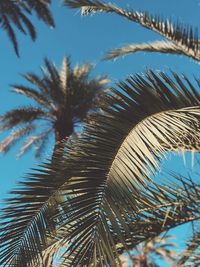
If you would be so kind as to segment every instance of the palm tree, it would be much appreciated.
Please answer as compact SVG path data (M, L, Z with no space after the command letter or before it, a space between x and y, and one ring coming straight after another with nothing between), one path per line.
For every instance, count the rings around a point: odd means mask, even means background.
M112 4L108 3L98 0L63 0L65 5L71 8L81 8L81 14L85 16L91 13L105 12L106 13L113 13L125 18L159 34L168 41L156 41L148 43L138 44L133 44L120 48L115 49L109 52L105 55L104 59L114 59L121 56L140 51L165 53L181 55L187 56L197 61L200 61L200 55L198 35L198 29L178 22L175 24L168 19L162 20L160 15L154 16L146 12L139 12L132 9L124 9Z
M89 64L78 65L72 70L69 58L65 57L63 61L62 67L59 71L54 64L45 58L45 68L41 68L42 75L41 77L33 73L27 73L22 76L33 85L32 87L20 85L13 85L12 92L26 96L35 102L35 104L15 108L7 112L1 116L0 125L1 131L11 130L9 135L0 144L0 151L4 153L8 152L13 145L20 140L26 138L20 150L19 156L23 155L27 150L34 146L36 149L35 156L40 157L42 152L48 143L49 138L53 133L55 140L54 155L56 151L61 145L61 141L66 140L74 133L75 129L84 119L88 113L89 109L94 108L97 103L99 97L107 87L108 79L104 76L99 76L92 78L89 77L93 66Z
M187 77L181 77L174 73L170 76L149 70L145 75L136 75L119 84L119 88L112 90L101 97L102 111L93 114L92 118L93 122L86 126L79 139L67 145L62 152L64 156L56 159L53 163L46 163L43 168L32 174L13 191L14 196L9 199L1 217L3 221L0 231L0 264L17 267L22 266L39 266L42 262L53 262L51 258L57 250L61 262L59 266L120 266L120 256L124 251L128 253L137 245L183 223L199 220L200 216L200 188L198 184L183 177L175 176L162 179L157 183L151 180L151 176L159 167L159 163L168 151L199 151L199 141L200 95ZM57 196L63 196L62 202L57 204ZM55 210L52 216L52 206ZM51 245L48 241L50 236Z
M21 32L24 34L29 34L32 40L36 40L36 33L35 28L29 18L33 11L37 14L38 18L43 20L47 24L50 26L54 26L54 21L51 13L49 9L49 5L51 2L51 0L15 0L17 1L9 0L0 0L0 27L4 29L7 33L14 47L16 53L19 57L19 51L18 44L16 36L13 25Z

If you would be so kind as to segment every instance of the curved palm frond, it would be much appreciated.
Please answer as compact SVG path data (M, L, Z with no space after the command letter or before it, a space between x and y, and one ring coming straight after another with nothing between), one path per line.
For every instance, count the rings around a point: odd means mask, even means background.
M169 42L161 41L154 41L156 42L137 44L133 44L126 46L120 48L114 49L106 53L103 59L106 60L112 60L117 58L123 56L133 53L140 52L157 52L161 53L178 54L182 55L182 50L178 48L175 44Z
M66 212L68 218L63 226L65 236L64 242L71 242L66 253L64 266L76 266L80 263L88 266L94 258L98 258L104 264L114 266L117 254L112 233L117 231L117 237L126 248L128 243L124 241L123 231L130 239L130 227L127 231L127 222L132 223L134 216L141 204L158 207L158 203L152 205L151 201L160 201L161 207L163 202L158 192L164 193L166 189L162 187L151 198L151 193L143 199L141 195L137 198L138 192L144 187L151 188L147 184L151 174L158 166L158 161L167 150L199 150L199 95L197 91L190 92L184 85L184 81L174 74L175 81L163 74L156 74L149 70L146 77L139 75L131 78L125 83L120 83L120 91L113 90L113 94L105 96L104 113L94 116L95 127L91 124L82 135L70 156L72 176L63 188L69 199L63 204L63 208ZM148 235L151 228L155 231L177 221L170 213L176 214L176 208L171 210L169 206L165 210L161 209L160 221L157 225L159 215L154 211L150 217L152 222L146 221L149 227L143 228L144 221L142 220L138 227L134 227L143 237L146 229ZM174 185L168 192L167 197L173 195ZM142 214L147 221L148 216L146 209ZM186 209L189 215L199 209L196 207L193 212ZM178 217L185 213L177 210ZM195 190L194 197L199 195ZM151 219L156 214L155 220ZM188 200L191 194L187 194Z
M135 22L146 28L158 33L173 43L177 47L174 50L172 45L171 49L173 49L173 53L177 52L185 55L194 59L198 61L200 60L199 44L198 35L198 30L190 26L181 24L179 21L175 24L171 22L167 19L163 20L160 16L153 16L146 12L141 12L125 9L120 8L112 4L106 3L102 1L96 0L64 0L64 4L72 8L81 8L82 15L87 15L91 13L102 12L110 13L114 13L126 18L131 21Z

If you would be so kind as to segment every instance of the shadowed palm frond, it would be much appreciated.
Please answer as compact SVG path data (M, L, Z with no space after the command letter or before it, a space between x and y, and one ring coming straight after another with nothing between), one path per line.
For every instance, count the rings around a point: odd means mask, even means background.
M1 215L0 240L1 240L0 245L1 250L0 255L0 263L4 266L22 267L29 266L40 266L43 256L42 252L46 249L52 246L49 242L53 242L55 239L56 230L55 226L57 222L52 220L53 208L55 205L55 194L59 192L59 187L64 184L65 180L66 180L64 175L57 175L62 173L60 166L61 156L56 162L54 158L54 163L57 163L58 169L49 163L42 164L39 169L35 169L33 173L28 175L25 181L20 183L17 189L10 193L14 196L7 200L8 206L2 210Z
M51 1L36 0L38 1L30 0L26 1L22 0L12 1L14 0L0 0L0 27L4 29L7 33L14 47L16 53L19 57L19 51L18 44L15 32L15 28L24 34L28 34L34 42L36 38L36 32L34 26L30 20L31 12L34 10L40 19L41 19L50 26L54 26L53 18L50 11L48 7Z
M126 18L131 21L135 22L146 28L158 33L173 43L176 47L176 50L171 44L171 50L175 53L180 54L180 53L190 57L198 61L200 60L199 44L198 35L198 30L192 27L187 25L183 25L182 23L178 22L176 24L171 22L167 19L163 19L159 16L153 16L147 12L134 11L131 9L123 9L116 6L112 4L106 3L102 1L96 0L64 0L64 4L72 8L81 8L82 15L87 15L91 13L102 12L110 13L114 13Z
M26 123L32 123L34 120L41 119L47 116L47 113L41 109L40 108L36 108L29 106L31 107L23 107L11 110L12 111L9 111L2 116L1 115L0 121L1 125L0 130L2 131L6 130L11 129L16 126L21 124L22 125Z
M52 1L50 0L36 0L38 1L32 0L17 0L19 4L20 4L26 9L31 11L35 11L39 19L43 20L46 24L52 27L56 26L55 25L53 17L49 8L49 4L50 5Z
M67 220L58 231L62 237L61 241L61 245L68 244L63 255L64 262L60 266L78 266L83 263L87 266L94 266L96 261L97 266L118 266L120 261L119 257L124 251L128 252L142 242L154 238L161 233L172 228L187 222L195 220L199 220L200 212L199 206L200 200L200 187L196 183L195 187L186 180L182 179L182 185L168 182L164 184L160 185L153 183L150 187L140 191L140 193L134 195L129 192L129 196L136 204L133 210L125 203L121 197L113 196L113 194L109 196L105 196L98 210L98 193L96 193L95 203L93 204L91 192L87 199L85 194L75 195L70 199L62 204L66 207ZM74 184L73 190L78 187ZM187 193L185 193L185 185L187 188ZM112 189L110 184L109 189ZM169 259L171 255L169 252Z
M120 48L114 49L106 53L104 57L104 60L110 60L133 53L140 52L157 52L161 53L178 54L182 54L182 50L178 48L175 44L169 42L161 41L154 41L156 42L149 43L137 44L133 44L126 46Z
M58 266L78 266L79 263L91 263L92 258L88 259L88 255L97 259L98 265L103 266L103 262L116 267L117 257L126 250L130 250L140 243L150 238L153 238L162 232L187 222L200 219L200 211L199 207L200 199L200 188L198 184L192 183L185 178L173 177L174 182L169 182L169 179L161 184L151 183L147 189L144 188L135 194L129 193L129 197L134 198L135 205L134 210L125 202L120 198L113 198L113 194L106 197L100 208L104 213L99 216L98 220L94 220L100 211L96 209L96 216L91 214L91 207L97 204L98 195L101 190L97 193L95 202L93 204L93 192L88 187L89 195L79 193L74 195L65 193L66 189L71 191L72 185L69 179L73 173L70 157L64 157L61 164L60 157L57 163L56 168L49 164L45 164L42 168L29 175L25 182L21 182L17 189L12 191L13 197L7 200L7 207L2 210L1 218L0 237L1 243L0 262L3 266L26 267L39 266L43 261L43 264L51 264L55 253L61 249L62 253L67 250L63 255L64 263ZM57 200L57 196L66 194L66 201L58 205ZM77 181L77 185L73 185L73 191L76 192L78 185L78 191L85 188ZM58 206L63 205L65 213ZM92 240L97 235L99 239ZM59 166L66 166L61 170ZM96 248L94 253L94 245Z

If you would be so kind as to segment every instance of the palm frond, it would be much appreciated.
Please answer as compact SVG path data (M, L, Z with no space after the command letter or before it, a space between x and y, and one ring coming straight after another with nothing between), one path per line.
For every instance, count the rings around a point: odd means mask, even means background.
M102 1L96 0L64 0L64 4L72 8L81 8L82 15L87 15L91 13L102 12L110 13L114 13L126 18L131 21L135 22L146 28L158 33L170 41L176 46L178 53L180 53L190 57L198 61L200 60L199 44L198 35L198 30L193 28L193 27L188 25L184 25L178 21L176 24L171 22L167 19L163 19L159 16L153 16L147 12L140 12L127 9L123 9L116 6L112 4L106 3ZM175 52L175 50L172 51Z
M61 87L63 91L64 95L66 95L66 90L70 89L68 87L68 79L71 77L69 77L71 72L71 68L70 64L71 66L70 60L69 58L65 56L63 60L63 63L59 74L60 74Z
M49 5L52 1L36 0L38 1L30 0L15 0L17 1L9 0L2 0L0 3L0 27L4 29L7 33L14 47L15 52L19 57L19 51L18 44L15 32L15 28L19 30L21 33L29 35L33 41L36 39L36 30L29 17L32 15L33 9L41 20L42 19L47 25L54 26L54 21L51 13L49 9Z
M71 266L77 266L80 264L91 265L104 266L118 266L120 260L119 255L125 251L127 252L135 247L140 243L156 237L160 233L187 222L194 220L199 220L200 212L199 205L200 189L199 185L193 185L186 180L182 179L182 185L177 177L177 183L170 182L160 185L153 183L148 188L141 190L139 194L132 196L136 202L135 211L131 208L125 211L123 201L120 197L116 202L117 195L114 200L112 196L105 196L100 210L93 208L94 205L92 199L86 201L86 194L82 194L74 196L63 204L68 207L66 214L68 218L61 228L62 238L61 244L69 243L63 255L63 262L62 267ZM81 198L84 203L80 205ZM131 192L128 197L131 197ZM90 198L92 197L90 191Z
M34 125L28 125L27 127L23 127L18 129L13 130L9 136L4 139L4 140L0 142L0 152L3 153L7 153L11 147L12 146L20 139L25 136L29 134L31 132L36 129L36 126Z
M31 107L21 107L16 109L12 109L12 110L5 113L0 119L0 130L2 131L6 130L11 129L16 126L22 124L26 123L30 123L37 119L41 119L47 117L47 113L41 109L40 108L36 108L29 106Z
M26 30L28 30L29 34L33 41L36 37L36 33L33 25L30 21L26 14L27 12L24 13L21 8L17 3L13 1L8 0L6 1L1 1L0 6L0 14L1 22L0 24L2 28L4 28L8 35L14 47L16 53L19 57L19 52L18 45L13 25L12 24L20 31L24 34L26 34Z
M138 234L131 234L127 224L133 221L136 215L138 227L133 225L135 231L143 236L151 232L157 235L161 231L178 223L185 222L185 218L195 218L195 212L199 210L196 205L186 207L184 203L190 200L191 194L190 189L180 191L174 185L169 188L156 186L156 193L148 184L151 174L159 168L159 162L168 150L199 150L199 118L200 112L198 91L191 92L182 79L175 74L173 79L163 74L159 74L149 71L146 76L138 75L129 79L125 82L120 84L120 90L113 90L111 94L105 97L104 113L92 116L96 126L91 125L86 127L70 156L72 176L63 188L68 198L63 204L63 208L66 212L67 219L63 227L64 242L71 242L67 249L63 266L78 266L80 263L87 266L97 257L100 266L115 266L118 252L115 246L116 241L112 234L116 233L118 240L126 248L128 242L124 236L133 237L138 241ZM170 202L163 206L163 197ZM137 211L144 218L140 221L137 215ZM193 188L194 199L199 196ZM174 203L178 203L181 198L181 203L178 209ZM142 209L141 205L144 205L150 209ZM143 187L144 189L144 199L141 194ZM185 202L180 196L182 191ZM193 203L200 201L195 199ZM176 198L172 201L171 196ZM159 211L155 212L160 205Z
M38 1L30 0L18 0L19 4L23 5L24 8L33 11L31 10L35 11L39 19L41 19L48 25L54 28L55 24L53 17L49 8L50 3L51 5L51 0L36 0Z
M21 157L26 152L32 148L34 145L35 149L35 156L36 158L40 158L42 154L46 147L48 140L49 134L51 133L52 129L52 128L49 129L41 133L34 135L29 136L20 149L19 154L18 152L17 158Z
M194 233L191 239L187 242L187 246L186 248L181 255L181 256L177 264L177 266L185 266L185 264L189 264L187 265L190 266L198 267L200 263L200 232L198 228Z
M74 68L73 73L74 77L77 79L85 79L85 81L88 77L88 76L93 68L93 65L91 64L84 64L82 65L78 65Z
M48 100L44 94L42 94L34 89L26 86L20 85L12 85L12 91L18 94L19 94L23 95L32 99L42 106L47 108L51 107L51 106Z
M179 54L183 54L183 51L180 49L174 44L169 42L161 41L154 41L156 42L137 44L133 44L126 46L120 48L114 49L106 53L104 57L104 60L110 60L133 53L140 52L156 52L160 53Z
M41 263L44 256L43 253L47 248L51 247L50 241L54 240L55 232L56 231L55 227L56 221L52 220L53 205L55 206L55 195L59 190L59 188L66 180L64 175L58 175L58 171L60 174L60 166L59 161L62 159L57 159L57 165L59 165L59 170L55 165L54 167L47 163L43 164L39 169L35 169L33 173L28 175L26 181L19 183L18 188L10 193L14 195L7 200L7 207L1 210L0 245L1 250L0 255L0 262L3 266L24 267L40 266Z

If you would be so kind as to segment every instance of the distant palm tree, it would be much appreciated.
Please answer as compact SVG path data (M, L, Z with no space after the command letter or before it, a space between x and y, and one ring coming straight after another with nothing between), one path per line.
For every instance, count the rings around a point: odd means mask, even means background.
M90 64L77 65L74 69L71 68L69 58L65 57L63 61L62 69L58 70L54 64L47 59L45 59L45 68L41 68L42 76L40 77L32 73L27 73L22 76L34 86L13 85L13 92L24 95L37 103L34 105L29 105L18 107L7 112L0 118L0 130L4 132L8 130L12 130L9 135L0 144L0 152L6 153L16 142L27 137L20 150L19 156L23 155L27 150L33 146L36 148L36 157L40 157L43 150L48 142L49 135L54 134L55 138L55 152L63 139L67 140L74 132L75 127L85 118L89 110L95 106L95 102L102 93L106 87L108 80L105 76L99 76L90 79L89 76L93 66Z
M38 18L43 20L47 24L50 26L54 26L54 22L53 18L49 9L49 5L51 2L51 0L36 0L38 1L32 0L15 0L17 1L9 0L0 0L0 27L4 29L7 33L14 47L16 54L19 55L19 50L15 32L13 26L14 25L18 30L24 34L29 34L32 40L35 40L36 34L35 28L31 21L30 22L29 16L32 15L32 11L36 12Z

